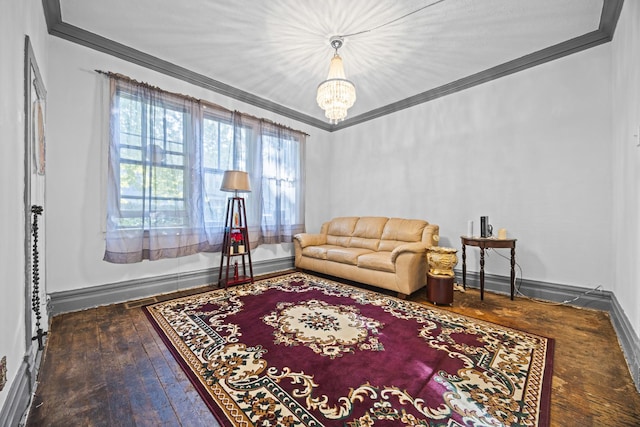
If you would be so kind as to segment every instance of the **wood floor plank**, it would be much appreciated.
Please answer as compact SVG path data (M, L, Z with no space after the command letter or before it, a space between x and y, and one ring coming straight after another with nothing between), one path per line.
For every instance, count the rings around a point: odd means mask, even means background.
M102 355L103 377L107 387L107 391L106 396L107 406L106 410L109 415L109 425L118 426L125 426L134 425L134 416L131 404L131 399L126 384L123 367L119 358L120 350L118 349L120 328L125 327L125 322L115 320L106 313L101 318L99 327L98 344ZM117 316L118 319L126 319L121 316Z
M180 425L191 426L217 426L217 422L195 389L171 354L167 352L166 347L140 308L130 315L140 336L147 337L144 341L144 348L148 356L150 364L153 368L157 379L164 389L179 421Z
M74 313L62 314L52 319L38 386L27 422L27 426L178 426L217 426L217 422L140 308L127 309L123 303ZM465 292L454 292L454 305L435 307L555 339L551 406L551 426L638 426L640 418L640 396L633 382L609 316L604 312L535 301L520 297L513 301L507 296L486 292L484 301L480 301L478 289L469 289ZM430 306L424 289L411 295L409 299ZM210 289L202 288L157 297L163 300Z

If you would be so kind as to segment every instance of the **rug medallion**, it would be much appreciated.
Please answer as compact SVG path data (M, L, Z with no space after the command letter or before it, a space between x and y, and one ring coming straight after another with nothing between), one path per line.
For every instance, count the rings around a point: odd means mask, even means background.
M448 312L414 302L402 300L302 273L295 273L232 288L216 290L146 306L145 311L164 341L221 424L227 426L350 426L546 426L548 422L553 341L547 338Z

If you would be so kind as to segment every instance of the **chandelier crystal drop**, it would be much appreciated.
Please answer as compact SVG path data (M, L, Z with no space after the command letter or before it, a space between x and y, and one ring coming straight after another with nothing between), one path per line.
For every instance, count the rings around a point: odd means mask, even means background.
M338 53L338 49L342 46L343 40L339 37L332 37L330 41L331 45L335 50L335 54L331 60L327 79L318 86L317 91L317 103L325 111L325 115L329 120L331 124L336 124L344 119L347 115L348 108L352 107L356 99L356 93L354 84L350 81L346 79L342 59Z

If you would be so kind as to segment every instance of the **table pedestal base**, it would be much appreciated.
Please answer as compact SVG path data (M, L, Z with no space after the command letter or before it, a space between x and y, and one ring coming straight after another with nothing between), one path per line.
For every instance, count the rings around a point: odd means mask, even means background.
M453 291L454 277L444 276L437 276L429 274L427 276L427 300L435 304L446 304L450 305L453 304Z

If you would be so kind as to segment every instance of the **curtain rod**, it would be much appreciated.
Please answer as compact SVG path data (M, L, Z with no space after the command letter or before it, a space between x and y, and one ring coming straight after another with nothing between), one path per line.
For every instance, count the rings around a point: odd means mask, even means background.
M169 95L176 96L220 109L232 114L238 113L243 116L268 123L274 125L296 132L300 133L306 136L311 136L303 131L292 128L265 118L260 118L253 115L235 110L230 110L218 104L212 102L187 95L169 91L163 89L145 82L141 82L123 74L94 69L95 72L109 77L125 81L159 91Z

